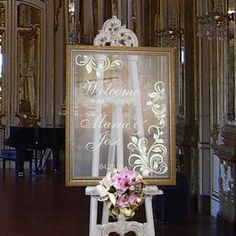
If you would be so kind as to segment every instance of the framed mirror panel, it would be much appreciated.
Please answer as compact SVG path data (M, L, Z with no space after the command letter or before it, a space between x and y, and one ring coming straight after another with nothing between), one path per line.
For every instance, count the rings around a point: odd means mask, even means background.
M174 66L174 52L172 48L107 47L85 46L77 46L69 45L67 49L67 89L66 154L66 185L96 185L100 179L113 169L126 167L139 172L144 176L148 184L167 185L175 184L175 117Z

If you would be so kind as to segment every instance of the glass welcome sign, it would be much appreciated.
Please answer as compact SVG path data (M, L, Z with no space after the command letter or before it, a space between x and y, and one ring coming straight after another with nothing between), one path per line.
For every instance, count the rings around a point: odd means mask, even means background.
M76 46L70 45L67 49L67 95L66 118L66 185L96 185L101 178L114 168L126 168L140 172L145 178L148 184L165 185L175 184L175 103L174 80L174 50L170 48L117 47Z

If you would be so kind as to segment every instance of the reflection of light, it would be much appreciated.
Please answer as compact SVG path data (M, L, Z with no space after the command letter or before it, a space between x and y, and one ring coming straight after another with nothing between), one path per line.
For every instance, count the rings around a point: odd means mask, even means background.
M235 10L228 10L228 14L230 15L235 13Z
M184 64L185 62L185 55L184 48L182 48L181 53L181 63Z
M0 51L0 77L2 77L2 53Z
M69 11L72 15L75 11L75 6L74 2L70 2L69 5Z

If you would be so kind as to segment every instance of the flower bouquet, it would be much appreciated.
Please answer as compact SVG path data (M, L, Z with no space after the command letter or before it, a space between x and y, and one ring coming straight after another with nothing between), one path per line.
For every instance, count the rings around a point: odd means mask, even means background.
M138 207L143 203L144 199L144 191L145 183L141 175L135 171L131 171L125 168L121 170L115 169L107 174L99 183L96 187L99 194L98 200L104 202L109 210L110 215L114 218L118 219L120 217L124 218L125 220L129 219L133 217Z

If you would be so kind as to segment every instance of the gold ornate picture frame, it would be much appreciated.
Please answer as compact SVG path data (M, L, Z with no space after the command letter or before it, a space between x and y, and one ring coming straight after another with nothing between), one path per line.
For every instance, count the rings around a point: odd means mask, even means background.
M69 45L67 49L67 95L66 118L66 186L81 186L96 185L101 178L114 168L126 168L138 171L144 176L147 184L164 185L174 185L176 180L175 135L175 119L174 48L138 47L113 47L79 46Z

